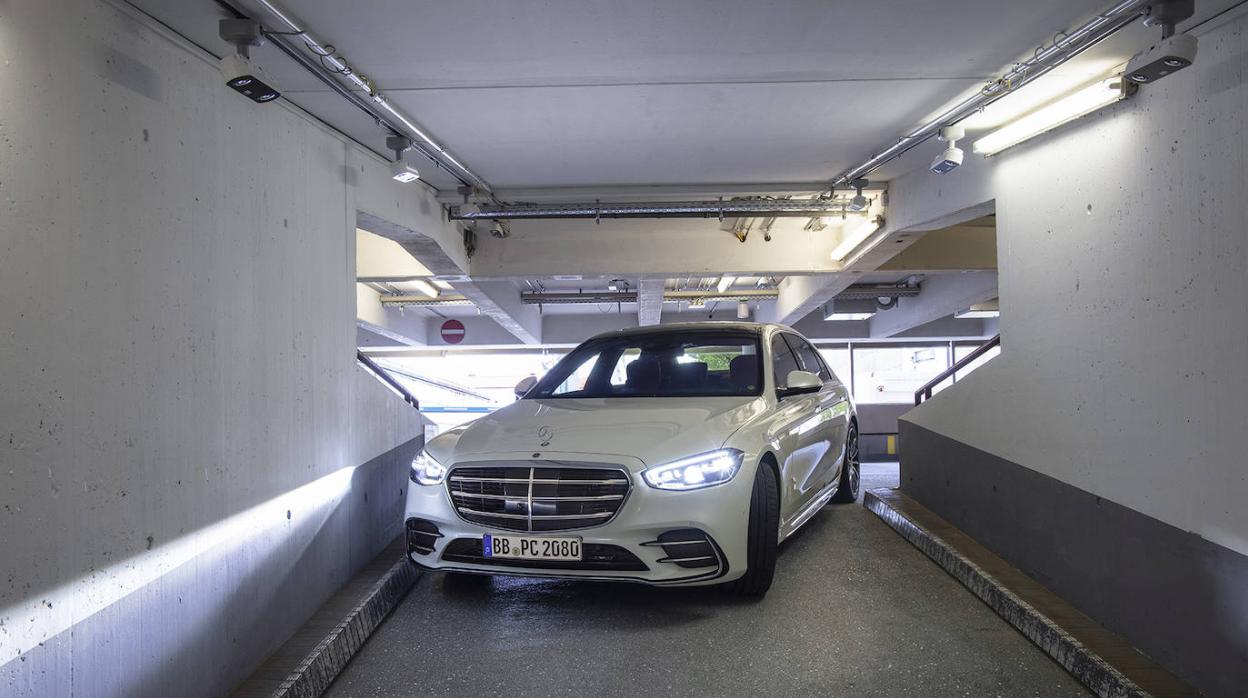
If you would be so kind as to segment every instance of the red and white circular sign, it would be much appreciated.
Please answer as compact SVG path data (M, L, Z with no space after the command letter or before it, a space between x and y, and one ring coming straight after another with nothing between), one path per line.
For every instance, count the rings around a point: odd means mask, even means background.
M454 319L448 319L441 325L440 334L443 341L448 344L457 344L462 342L466 336L465 327L462 322Z

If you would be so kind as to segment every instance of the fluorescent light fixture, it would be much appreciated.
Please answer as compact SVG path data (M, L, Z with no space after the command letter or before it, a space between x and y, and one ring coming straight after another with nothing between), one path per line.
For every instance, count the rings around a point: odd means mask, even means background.
M735 283L736 279L734 276L724 275L719 280L716 287L719 293L725 293Z
M996 318L1000 316L999 301L995 300L973 305L968 308L955 313L955 318L964 319L989 318Z
M985 155L992 155L1103 107L1123 98L1120 76L1097 81L1011 122L976 141L973 146L974 152Z
M842 240L831 253L831 258L836 261L842 261L859 245L879 229L883 223L882 217L876 216L870 218L846 234Z
M444 280L434 278L436 279L432 279L432 283L439 289L444 290L452 290L452 287L450 283Z
M865 320L874 315L877 309L877 301L873 299L834 299L823 306L823 320L830 321Z
M427 281L422 279L414 279L409 281L410 285L422 294L432 298L435 298L439 296L439 290Z
M846 321L865 320L874 315L874 313L858 312L851 312L847 313L832 313L825 316L825 320L838 321Z

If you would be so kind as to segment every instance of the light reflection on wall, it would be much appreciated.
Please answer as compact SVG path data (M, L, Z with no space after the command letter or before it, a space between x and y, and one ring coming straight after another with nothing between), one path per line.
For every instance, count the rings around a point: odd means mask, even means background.
M187 563L226 546L247 547L260 557L286 543L290 528L302 526L318 517L323 521L350 492L355 467L345 467L216 523L180 537L46 592L40 592L0 611L0 619L6 619L0 636L0 664L13 660L83 620L105 609Z

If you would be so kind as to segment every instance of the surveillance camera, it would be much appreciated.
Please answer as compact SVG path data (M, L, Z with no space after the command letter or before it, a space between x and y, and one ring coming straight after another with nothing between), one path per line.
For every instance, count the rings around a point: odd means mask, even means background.
M491 236L497 239L504 239L510 237L510 228L507 222L503 220L494 220L490 222L489 233Z
M863 189L869 185L869 181L863 178L857 178L848 183L856 190L856 194L846 206L847 210L856 212L866 210L870 204L870 200L863 195Z
M267 103L278 98L281 94L261 78L262 71L251 64L247 57L240 54L230 54L221 60L221 68L229 87L258 103Z
M962 163L964 154L962 150L951 144L940 154L936 158L930 166L931 171L940 174L946 173L956 168Z
M938 139L949 142L949 146L930 164L930 171L940 174L947 173L962 164L964 154L962 150L956 147L956 141L964 137L965 131L962 126L954 125L941 128Z
M1193 63L1197 52L1197 37L1185 34L1177 34L1164 39L1151 47L1135 55L1128 63L1124 74L1129 81L1138 84L1151 83L1169 74L1185 68Z

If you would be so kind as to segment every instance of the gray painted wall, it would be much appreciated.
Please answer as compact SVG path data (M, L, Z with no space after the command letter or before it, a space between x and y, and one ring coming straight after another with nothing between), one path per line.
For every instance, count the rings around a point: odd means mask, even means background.
M421 198L417 190L360 184L384 179L385 166L286 105L254 105L225 88L217 66L106 3L77 0L0 4L0 96L0 124L0 357L0 562L0 695L218 695L246 674L399 529L406 464L421 432L420 417L354 364L354 228L357 200L400 217L411 206L397 196Z

